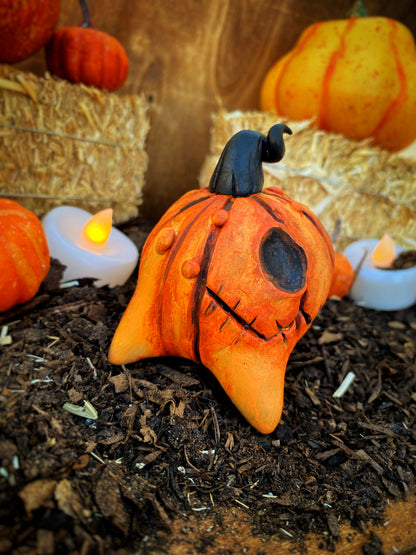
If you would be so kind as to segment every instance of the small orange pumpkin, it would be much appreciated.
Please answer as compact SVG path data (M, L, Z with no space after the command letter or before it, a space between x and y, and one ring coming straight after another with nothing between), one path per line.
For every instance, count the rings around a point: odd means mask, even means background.
M269 188L262 192L263 178L261 161L276 162L282 158L284 151L283 132L291 132L287 126L279 124L272 127L267 137L253 131L242 131L233 136L227 144L211 179L209 188L190 191L173 204L153 230L143 249L136 291L123 316L110 346L109 359L112 364L123 364L146 358L166 355L184 357L203 364L211 370L233 402L248 421L261 432L269 434L276 426L280 418L283 404L284 377L288 358L297 341L306 331L327 298L333 271L333 250L331 240L317 218L303 205L290 199L280 188Z
M85 0L80 0L84 16L84 24L80 27L65 27L55 31L45 49L47 66L51 73L74 83L81 83L110 91L114 91L120 88L126 80L128 74L129 64L126 52L118 40L106 33L92 28L90 22L87 4Z
M348 258L342 253L338 251L335 251L334 256L334 267L333 278L328 296L328 297L335 296L342 298L347 295L353 283L355 275L354 270Z
M11 64L25 59L29 57L45 45L49 40L58 21L60 10L60 0L20 0L17 2L13 0L0 0L0 63L7 63Z
M262 110L275 112L292 120L314 119L320 129L342 134L356 140L373 137L376 143L392 151L400 150L416 139L416 50L414 38L409 30L399 22L385 17L355 17L349 19L319 22L308 27L301 35L293 49L275 63L266 76L261 88L260 105Z
M0 313L8 310L17 304L23 303L31 299L37 292L40 285L48 273L50 265L49 250L41 222L33 213L14 201L0 198Z

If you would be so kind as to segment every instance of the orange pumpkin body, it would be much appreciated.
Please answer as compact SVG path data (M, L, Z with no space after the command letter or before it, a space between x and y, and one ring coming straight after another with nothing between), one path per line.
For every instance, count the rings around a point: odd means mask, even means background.
M262 85L260 99L261 110L275 112L292 120L315 119L318 127L331 132L339 133L356 140L372 137L381 146L393 151L404 148L416 138L416 48L412 34L405 26L394 20L382 17L366 17L315 23L303 32L293 50L280 59L269 71Z
M50 38L58 21L60 9L60 0L0 0L0 63L15 63L29 57L45 45Z
M30 300L37 292L41 283L45 278L49 270L50 262L48 246L41 222L34 214L14 201L0 198L0 312L6 311L16 305Z
M56 30L46 48L46 60L49 71L59 77L75 83L81 83L110 91L114 91L120 88L127 78L129 66L127 55L123 47L118 40L104 32L88 27L67 27Z
M137 287L117 329L110 348L109 359L113 364L123 364L149 357L166 356L184 357L203 364L211 370L238 409L255 428L264 433L272 432L280 419L283 403L284 376L289 356L297 341L305 332L327 298L333 270L333 253L331 241L319 221L305 206L293 201L280 189L274 188L241 197L214 192L207 188L188 192L169 209L151 233L143 249Z

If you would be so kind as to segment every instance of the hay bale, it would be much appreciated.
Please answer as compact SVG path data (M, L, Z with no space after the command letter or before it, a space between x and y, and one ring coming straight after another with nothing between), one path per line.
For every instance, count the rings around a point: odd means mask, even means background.
M387 231L397 244L406 248L416 249L416 162L373 146L369 140L356 142L339 135L324 132L313 128L310 122L285 122L293 129L293 136L285 135L286 153L280 164L264 164L265 187L280 186L291 197L307 205L319 218L330 234L341 224L340 232L334 245L341 250L353 240L370 237L379 238ZM237 112L227 113L223 111L215 114L211 134L210 154L206 160L200 173L200 186L206 186L225 143L235 133L243 129L251 129L266 133L273 124L277 123L276 117L269 113L255 112Z
M148 160L145 148L145 142L149 129L148 106L143 96L121 96L82 85L76 85L48 76L41 78L5 65L0 65L0 196L12 198L40 216L56 206L66 204L77 206L93 212L110 207L114 208L114 221L119 222L138 215L138 207L142 201L142 191Z

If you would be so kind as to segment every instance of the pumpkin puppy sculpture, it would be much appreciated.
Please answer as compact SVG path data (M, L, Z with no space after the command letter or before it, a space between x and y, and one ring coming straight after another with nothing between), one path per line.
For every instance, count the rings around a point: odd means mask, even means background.
M284 155L283 133L292 133L285 124L277 124L270 129L267 137L255 131L242 131L233 136L225 147L208 187L188 192L170 207L150 235L143 249L137 288L116 331L110 347L109 359L112 364L123 364L150 357L165 356L184 357L203 364L214 374L232 401L249 423L262 433L272 432L280 420L283 403L284 378L288 358L296 343L308 328L327 298L333 271L333 250L330 238L316 217L303 205L290 199L279 187L262 190L263 182L262 162L278 162Z

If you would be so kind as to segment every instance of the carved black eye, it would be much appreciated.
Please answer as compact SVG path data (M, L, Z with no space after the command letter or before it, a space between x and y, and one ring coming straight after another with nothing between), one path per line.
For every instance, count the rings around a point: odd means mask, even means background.
M260 246L260 259L263 269L267 276L277 288L285 292L292 293L300 291L304 286L306 281L307 261L304 250L281 228L272 228L265 234Z

